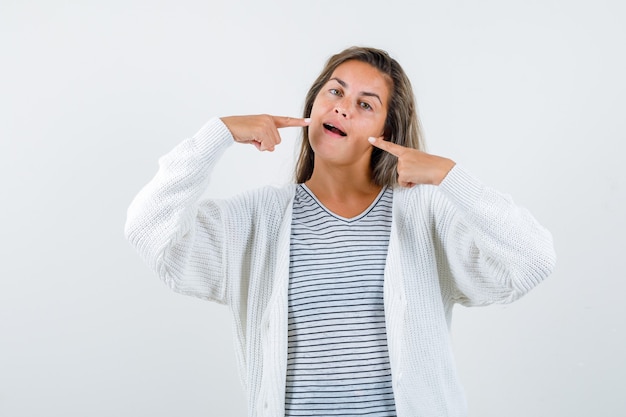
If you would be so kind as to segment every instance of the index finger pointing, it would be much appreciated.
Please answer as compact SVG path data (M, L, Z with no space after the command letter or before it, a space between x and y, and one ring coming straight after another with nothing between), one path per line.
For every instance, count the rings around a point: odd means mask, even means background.
M301 127L308 126L310 122L309 118L305 119L301 118L288 117L280 116L272 116L274 123L277 128L292 127Z
M368 140L372 145L385 151L397 157L399 157L403 152L405 148L402 146L389 141L385 141L382 137L374 138L376 137L369 137Z

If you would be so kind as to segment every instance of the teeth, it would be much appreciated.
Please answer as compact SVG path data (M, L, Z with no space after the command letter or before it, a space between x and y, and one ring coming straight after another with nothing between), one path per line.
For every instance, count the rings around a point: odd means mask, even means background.
M324 126L326 129L341 135L342 136L347 136L346 133L337 128L331 124L325 123Z

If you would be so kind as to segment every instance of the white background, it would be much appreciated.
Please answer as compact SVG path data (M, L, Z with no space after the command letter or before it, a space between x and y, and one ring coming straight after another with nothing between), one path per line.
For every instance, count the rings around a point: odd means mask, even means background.
M490 185L510 194L553 233L559 261L553 276L516 304L474 309L456 308L452 332L461 377L467 391L472 417L626 416L626 375L624 246L626 202L623 145L626 135L626 11L622 0L428 1L287 1L179 0L51 1L3 0L0 4L0 218L2 235L0 293L0 416L245 416L245 398L237 376L227 308L171 293L142 263L122 235L126 208L135 194L156 173L158 157L195 132L209 117L250 112L300 116L306 91L330 55L354 44L384 48L400 61L413 81L430 151L457 160ZM209 192L220 198L265 184L289 182L298 132L283 131L284 144L274 153L258 153L252 146L234 145L221 161Z

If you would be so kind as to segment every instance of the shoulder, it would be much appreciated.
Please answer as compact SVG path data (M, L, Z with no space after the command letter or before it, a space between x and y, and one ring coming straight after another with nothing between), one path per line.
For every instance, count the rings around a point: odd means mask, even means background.
M288 184L283 186L265 186L244 193L245 198L249 198L273 204L287 204L292 201L294 196L297 185L295 184Z
M456 164L444 179L439 186L422 184L410 188L398 187L394 188L394 203L403 208L411 207L417 204L423 209L428 205L433 207L437 211L449 209L451 205L464 211L468 211L481 197L484 193L486 188L484 184L468 170L458 164Z
M428 208L431 205L433 197L437 191L437 187L432 185L420 184L409 188L405 187L397 186L393 188L393 199L394 209L400 212L409 211L417 209L423 210Z
M245 212L252 215L275 215L283 212L290 207L294 197L296 188L296 184L288 184L280 187L274 186L266 186L244 192L233 197L222 201L221 203L225 209L241 213Z

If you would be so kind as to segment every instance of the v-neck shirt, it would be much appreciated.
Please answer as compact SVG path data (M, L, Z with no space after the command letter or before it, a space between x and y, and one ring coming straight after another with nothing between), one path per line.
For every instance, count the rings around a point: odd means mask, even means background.
M396 416L387 344L383 294L383 277L391 226L393 193L391 188L384 187L368 208L358 215L351 218L342 217L327 209L304 184L298 184L294 198L290 248L290 278L288 296L288 353L285 406L286 416L319 415L366 415L376 417Z

